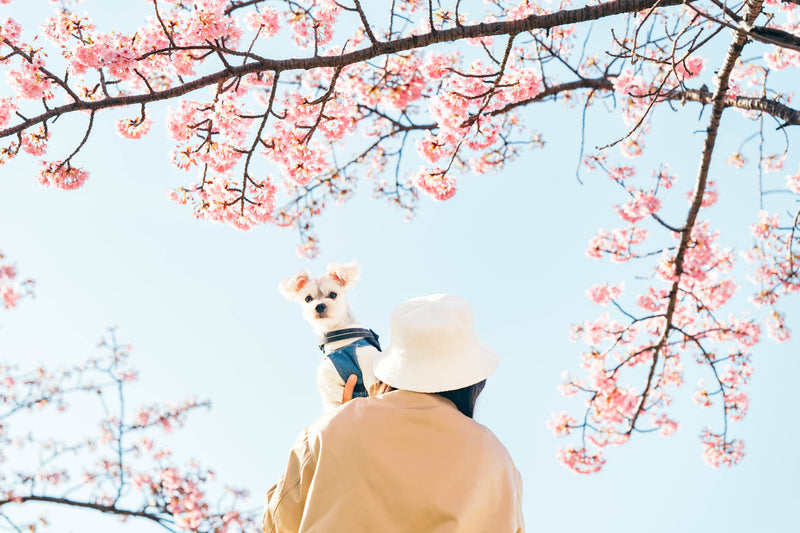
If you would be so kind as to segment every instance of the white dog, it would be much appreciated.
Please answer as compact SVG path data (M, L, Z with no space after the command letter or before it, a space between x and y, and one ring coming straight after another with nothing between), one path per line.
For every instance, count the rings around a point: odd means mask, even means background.
M324 355L317 372L317 384L323 400L323 408L328 411L340 405L345 382L350 374L356 374L358 378L354 397L366 396L369 389L377 380L372 372L372 357L380 348L377 335L371 330L362 328L354 319L345 295L359 279L361 271L360 265L355 261L345 265L334 263L328 265L326 275L314 278L304 271L280 283L279 290L282 295L301 304L303 315L320 337L319 346Z

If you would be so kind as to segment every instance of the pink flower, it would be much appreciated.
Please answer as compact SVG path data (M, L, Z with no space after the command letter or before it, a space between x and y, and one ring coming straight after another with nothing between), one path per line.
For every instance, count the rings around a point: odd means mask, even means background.
M552 420L547 422L547 426L553 431L556 436L564 436L569 434L574 427L576 427L576 422L574 418L568 415L563 411L552 415Z
M619 183L622 183L626 180L631 178L635 176L635 168L627 166L623 166L621 167L612 167L608 172L608 176L613 180Z
M317 9L307 12L298 11L292 14L289 19L295 42L302 47L313 45L321 46L329 43L333 37L335 27L340 9L336 3L331 0L320 0L316 2Z
M412 179L414 185L437 201L443 201L452 197L456 193L455 179L438 167L433 168L435 169L429 170L422 168Z
M677 178L677 176L669 173L670 168L668 164L663 164L661 168L652 172L653 176L657 181L657 186L662 186L667 189L671 188Z
M76 189L82 186L88 178L88 172L76 167L72 167L68 162L56 161L49 163L42 161L39 175L37 179L40 185L48 187L54 187L66 190L71 190Z
M564 465L575 473L584 474L588 474L598 472L605 463L601 451L594 454L589 454L585 448L577 449L571 446L565 449L558 450L557 455L557 459Z
M630 200L621 206L615 206L616 213L624 220L631 223L637 222L643 218L657 212L661 206L661 202L652 191L646 192L639 190L632 190Z
M11 309L15 307L19 298L21 297L20 293L10 286L3 282L0 285L0 297L2 300L6 309Z
M637 157L642 155L642 144L640 139L635 137L630 137L624 140L620 145L620 149L623 156L628 158L632 158Z
M744 443L740 440L726 441L722 435L712 434L709 429L705 429L702 437L703 451L703 458L706 463L713 468L717 468L722 465L731 466L738 464L744 458Z
M0 128L5 127L8 123L10 119L14 114L17 109L17 107L14 103L13 99L9 98L0 98Z
M251 31L258 31L259 37L270 37L276 35L279 29L278 13L268 7L262 7L259 13L255 11L248 13L245 17L245 26Z
M20 98L31 100L51 99L53 95L52 91L53 83L50 78L39 68L45 66L43 61L37 54L31 62L23 59L20 71L10 70L7 71L7 78L8 84L16 90L17 94Z
M750 226L751 232L756 239L762 240L766 240L771 237L772 233L779 227L779 215L775 214L771 218L766 211L762 210L759 214L759 224Z
M680 81L684 81L698 76L704 68L706 61L704 58L697 57L693 57L682 61L675 65L675 73Z
M786 158L786 153L781 154L771 154L765 157L761 160L762 167L765 172L776 172L782 169Z
M745 415L749 405L749 398L744 392L733 392L724 395L725 412L730 416L732 421L740 421Z
M613 230L610 233L602 229L599 230L596 236L591 239L585 253L590 257L595 258L599 258L605 253L611 255L612 262L624 262L630 260L633 256L632 247L642 242L647 238L648 234L646 230L634 226L626 230L620 229Z
M160 476L161 480L161 484L166 490L170 491L174 491L179 489L183 481L178 475L174 468L166 468L161 471Z
M12 18L7 18L0 23L0 41L6 39L15 44L21 35L22 31L22 27ZM11 0L6 0L1 3L7 3Z
M299 257L305 259L310 260L316 257L319 253L318 240L312 236L307 236L303 243L296 248L296 252Z
M123 137L129 139L138 139L149 132L152 125L152 121L149 116L145 116L144 118L140 117L136 119L124 119L118 120L116 124L118 133Z
M449 69L453 68L455 61L455 57L442 54L431 54L426 57L424 63L420 66L420 70L425 77L429 79L441 79L449 73Z
M148 487L152 485L152 480L151 476L142 474L135 474L132 479L132 483L135 488L141 490L143 485Z
M670 435L675 432L678 428L678 424L674 421L668 418L664 413L659 416L653 415L653 422L655 426L660 428L660 433L662 436L666 436Z
M247 180L245 192L241 191L241 182L226 175L207 176L203 185L191 185L187 188L180 188L169 193L169 198L177 203L194 205L194 217L218 223L224 223L241 230L248 230L258 224L271 221L275 205L276 188L268 175L264 181Z
M787 188L796 194L800 194L800 169L793 175L787 175L786 180Z
M712 405L709 395L708 390L706 389L704 381L700 380L698 383L698 388L693 395L692 399L702 407L708 407Z
M719 195L716 189L716 182L713 180L708 180L703 195L701 202L701 207L708 207L715 204L717 202ZM690 204L693 199L694 192L687 192L686 197Z
M613 78L612 83L615 92L627 95L638 96L645 95L648 91L641 76L634 75L629 69L625 69L617 76Z
M587 298L600 305L605 305L610 301L618 298L622 293L624 289L624 281L617 286L605 284L603 285L595 285L586 291Z
M743 167L747 162L747 160L741 153L737 152L728 157L727 162L731 165L738 168Z
M776 311L772 311L768 316L766 320L767 332L767 336L779 343L788 341L790 338L790 331L785 324L785 315Z
M434 164L441 158L452 154L452 148L445 143L440 142L437 137L430 133L430 131L426 131L423 139L418 140L416 144L419 155L429 163Z

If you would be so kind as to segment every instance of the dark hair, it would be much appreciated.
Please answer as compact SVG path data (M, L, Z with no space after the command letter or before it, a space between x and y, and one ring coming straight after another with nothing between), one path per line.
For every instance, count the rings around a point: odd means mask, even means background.
M482 381L469 386L454 390L444 391L435 393L453 402L459 411L467 417L472 418L477 399L485 386L487 380Z
M478 397L485 386L487 380L482 381L469 386L454 390L445 391L434 393L443 397L453 402L459 411L469 418L473 418L474 409ZM397 389L380 381L378 381L370 387L369 396L379 396Z

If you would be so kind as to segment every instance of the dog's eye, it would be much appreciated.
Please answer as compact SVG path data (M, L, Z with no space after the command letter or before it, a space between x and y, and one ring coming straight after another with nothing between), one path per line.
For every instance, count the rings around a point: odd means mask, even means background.
M337 293L336 292L333 292L329 293L329 298L331 299L335 299L337 297Z
M314 298L310 295L308 295L307 297L306 295L305 302L307 303L311 302L313 299Z

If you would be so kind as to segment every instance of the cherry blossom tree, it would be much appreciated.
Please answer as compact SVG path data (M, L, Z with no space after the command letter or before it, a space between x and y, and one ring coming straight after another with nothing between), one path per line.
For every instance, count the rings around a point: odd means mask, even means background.
M104 28L63 1L39 28L24 28L11 17L0 16L0 58L12 92L0 100L0 163L24 154L40 159L39 183L50 188L79 189L89 178L90 162L81 162L81 149L91 142L96 116L116 108L128 114L116 124L122 138L137 139L152 131L152 107L166 101L172 163L195 180L168 193L171 200L190 207L195 217L246 230L263 223L298 230L301 254L311 257L319 250L313 222L328 204L348 201L360 181L368 183L376 196L412 216L422 195L443 202L456 195L459 175L496 172L529 149L544 146L545 133L526 129L528 112L555 103L578 109L605 108L626 126L626 134L591 152L580 151L583 171L605 174L620 191L619 228L599 230L586 249L588 256L637 265L641 275L629 282L635 295L626 297L621 282L590 287L587 296L610 311L573 327L573 336L588 346L580 356L585 377L564 376L563 393L585 397L586 407L581 416L557 413L549 424L558 435L572 434L578 442L559 451L559 460L578 473L595 472L604 465L603 447L623 443L636 433L656 431L669 435L678 425L668 414L672 391L683 384L683 364L692 359L709 375L693 392L699 406L719 408L721 423L702 431L704 460L712 466L737 464L743 456L743 443L730 434L728 424L746 415L752 350L762 339L762 325L730 302L739 285L732 272L736 257L704 214L731 185L709 177L722 122L734 111L747 118L751 130L741 132L743 146L727 160L758 175L762 213L752 224L753 246L743 256L758 287L751 301L764 309L766 335L780 342L789 337L780 298L800 289L799 171L790 170L779 198L760 185L763 173L784 171L790 130L800 122L786 78L800 66L800 4L795 0L750 0L728 3L717 0L619 0L575 5L569 0L547 2L491 0L484 2L396 0L369 4L356 0L150 0L148 16L134 32ZM659 127L653 116L659 109L701 114L703 140L695 176L682 191L665 151L659 168L643 168L636 160L647 149L648 135ZM86 123L70 154L46 155L49 140L68 134L56 120L76 114ZM753 139L758 145L756 161L747 162ZM148 487L163 487L151 476Z
M157 524L169 531L186 530L205 532L258 531L255 522L257 510L241 510L247 491L226 487L214 505L210 500L214 472L197 464L180 465L170 448L158 444L159 436L181 427L190 412L210 405L193 399L178 403L145 405L131 411L126 401L126 389L139 378L131 363L132 344L118 342L115 329L109 329L98 345L99 355L73 367L53 370L40 366L26 369L0 362L0 530L33 531L48 524L47 511L49 507L65 507L115 515L126 520L142 520ZM30 294L33 281L17 282L15 267L0 262L0 286L7 310L15 307L21 294ZM63 418L70 429L91 410L91 404L101 416L92 434L62 436L51 430ZM34 519L21 517L16 511L26 503L39 505L43 513Z
M181 427L188 413L210 404L193 400L172 404L144 405L132 410L126 404L126 388L139 378L131 363L131 344L118 342L115 330L110 329L99 343L100 354L75 367L52 370L42 367L26 369L0 363L0 462L3 466L0 484L0 529L16 531L34 531L49 524L47 511L56 506L115 515L125 520L155 523L170 531L187 530L205 532L257 531L255 520L258 510L241 510L247 491L227 487L218 495L213 483L214 472L195 463L181 465L170 448L158 444L159 436ZM59 419L71 418L70 427L92 410L90 404L103 414L92 435L71 434L68 438L53 434L53 415ZM17 511L26 504L38 504L42 514L31 519ZM31 418L40 422L30 427Z

